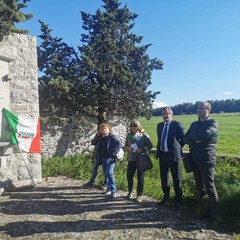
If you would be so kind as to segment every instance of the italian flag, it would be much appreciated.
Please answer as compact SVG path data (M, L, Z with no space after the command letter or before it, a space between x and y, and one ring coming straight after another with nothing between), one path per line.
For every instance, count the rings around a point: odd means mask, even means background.
M18 115L11 112L4 108L3 111L8 121L10 128L10 142L15 145L17 144L21 150L31 153L41 153L40 146L40 118L38 117L24 117L18 116Z

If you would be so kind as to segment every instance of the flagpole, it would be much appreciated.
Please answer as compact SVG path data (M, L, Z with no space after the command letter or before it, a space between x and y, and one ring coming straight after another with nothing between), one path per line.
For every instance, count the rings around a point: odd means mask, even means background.
M31 173L29 169L27 164L26 163L24 156L20 147L19 148L19 144L17 144L18 147L21 153L23 160L24 163L27 169L29 175L31 179L34 189L37 190L37 189L33 180L32 174Z

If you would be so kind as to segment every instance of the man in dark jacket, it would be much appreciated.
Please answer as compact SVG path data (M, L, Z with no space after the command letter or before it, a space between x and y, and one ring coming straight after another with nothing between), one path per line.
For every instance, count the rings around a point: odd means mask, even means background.
M163 205L169 200L170 196L170 192L169 169L171 172L175 194L174 203L176 210L180 207L182 199L182 185L181 166L180 162L182 154L182 148L184 144L183 140L184 134L184 130L182 124L172 119L173 115L173 110L169 107L164 107L162 111L162 117L164 121L158 124L157 127L158 144L157 145L157 153L156 157L159 158L160 172L161 184L164 195L164 199L158 204Z
M93 139L91 140L91 144L94 145L93 161L92 174L90 180L85 184L83 185L86 187L93 187L98 174L99 167L102 165L103 172L105 172L105 171L100 158L98 155L98 150L100 137L101 135L99 130L95 135ZM104 183L103 189L106 189L106 183Z
M198 121L193 122L184 137L184 142L189 145L190 149L190 154L193 160L193 173L197 190L200 196L201 200L201 212L196 214L202 217L207 216L209 213L212 218L214 218L218 215L218 196L217 191L215 186L214 175L214 170L216 163L216 146L218 134L218 124L215 120L208 118L211 110L211 105L207 102L200 102L198 108L197 113L198 117ZM210 203L210 209L204 207L204 200L205 196L208 196Z

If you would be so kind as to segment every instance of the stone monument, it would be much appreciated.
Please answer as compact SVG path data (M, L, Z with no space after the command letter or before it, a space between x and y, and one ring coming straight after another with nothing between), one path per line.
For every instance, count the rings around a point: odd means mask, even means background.
M20 187L33 184L23 159L24 158L34 182L41 181L42 177L41 172L41 154L20 153L18 148L10 143L9 138L9 128L8 123L2 111L5 108L16 114L24 116L39 116L38 80L37 73L37 55L36 38L20 34L11 34L3 37L0 41L0 188Z

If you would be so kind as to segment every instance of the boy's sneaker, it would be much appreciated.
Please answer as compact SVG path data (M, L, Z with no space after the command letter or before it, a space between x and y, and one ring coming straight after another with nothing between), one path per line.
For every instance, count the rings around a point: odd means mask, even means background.
M118 194L114 193L110 195L113 197L111 198L115 199L117 196L117 195Z
M111 195L111 191L109 190L108 189L105 193L106 196L110 196Z
M102 189L106 191L108 188L105 184L104 186L103 184Z
M134 195L134 192L132 191L128 193L127 197L129 200L133 199Z
M142 196L137 196L137 197L136 201L140 203L141 201L142 203Z

